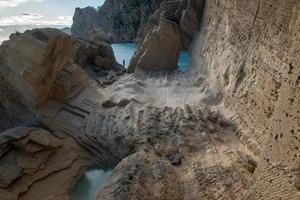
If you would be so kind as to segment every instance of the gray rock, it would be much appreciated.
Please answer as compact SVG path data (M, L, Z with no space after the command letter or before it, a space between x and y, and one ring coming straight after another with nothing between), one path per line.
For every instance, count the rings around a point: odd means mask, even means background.
M90 31L91 31L95 28L100 26L99 19L99 14L95 8L91 7L87 7L82 9L80 8L76 8L75 13L73 17L73 24L71 28L71 35L75 37L78 37L87 38L88 35Z
M172 165L177 166L181 165L182 162L181 157L179 154L173 154L175 155L171 155L169 158L170 161Z
M75 13L73 19L73 24L71 30L72 36L79 37L87 38L88 35L93 29L98 28L102 29L108 36L112 42L120 42L135 41L140 38L143 32L145 24L152 13L159 7L161 0L150 0L146 1L142 0L106 0L104 4L99 9L99 11L92 7L82 8L84 9L76 8Z

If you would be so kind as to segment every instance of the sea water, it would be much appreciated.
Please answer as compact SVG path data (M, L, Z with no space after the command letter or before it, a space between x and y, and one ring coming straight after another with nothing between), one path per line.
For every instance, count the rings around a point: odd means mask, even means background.
M77 183L73 192L71 200L96 200L97 195L98 193L103 187L112 173L112 167L93 166L87 170Z
M117 44L112 44L112 48L113 48L116 59L118 63L123 64L123 60L125 60L125 67L127 68L129 64L131 59L135 53L136 49L137 49L137 45L133 43L115 43ZM179 58L178 65L180 71L185 72L188 70L191 63L191 59L189 53L186 51L182 51Z
M125 67L127 68L130 62L130 61L134 54L137 48L137 45L133 43L119 43L115 44L112 44L112 46L116 59L118 63L123 64L123 60L125 60Z

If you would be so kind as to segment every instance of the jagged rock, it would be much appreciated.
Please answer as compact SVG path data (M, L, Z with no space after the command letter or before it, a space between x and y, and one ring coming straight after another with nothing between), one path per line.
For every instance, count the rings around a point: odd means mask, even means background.
M178 25L168 20L164 19L160 21L158 26L153 28L152 32L148 33L144 40L141 44L130 64L128 70L129 72L133 72L136 68L149 71L168 70L174 70L178 68L177 64L179 57L180 51L182 50L181 35Z
M73 24L71 28L71 35L75 37L81 37L87 39L89 39L88 36L91 31L96 28L100 26L99 18L99 14L95 8L93 7L87 7L83 9L79 8L76 8L75 13L73 17Z
M137 69L152 70L156 71L161 70L174 70L177 68L177 64L180 52L185 49L189 48L199 28L202 17L204 2L203 0L181 0L177 1L162 1L160 8L153 13L146 25L141 42L127 70L132 73Z
M72 32L72 36L77 37L87 38L89 33L95 29L99 28L103 30L113 43L120 42L136 41L142 34L145 25L149 17L158 7L161 1L162 0L151 0L147 1L139 0L116 0L106 0L103 5L99 8L98 12L94 7L89 7L81 9L76 7L75 13L73 19L73 23L71 31Z
M33 107L40 105L48 99L54 96L56 97L61 93L55 94L53 86L58 82L66 84L64 92L68 92L71 94L65 94L57 99L62 99L69 95L74 95L74 91L79 91L85 84L84 71L77 67L70 69L73 63L80 63L82 66L89 63L96 63L107 70L116 63L112 49L109 44L95 44L84 41L76 40L56 29L36 29L31 31L27 31L23 34L15 34L11 35L10 40L3 42L0 48L0 71L6 80L13 85L17 92L24 97L26 104ZM68 81L63 79L68 76L68 72L72 74Z

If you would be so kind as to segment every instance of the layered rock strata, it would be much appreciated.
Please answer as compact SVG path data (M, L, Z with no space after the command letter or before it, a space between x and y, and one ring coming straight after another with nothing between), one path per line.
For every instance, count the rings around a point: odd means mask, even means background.
M91 155L79 146L70 138L63 137L61 133L51 133L45 129L37 128L31 128L19 127L4 132L0 134L0 195L2 200L13 200L20 199L24 200L43 199L55 200L60 199L69 199L69 194L81 173L92 164Z
M24 199L70 199L70 195L82 173L87 167L99 162L115 162L119 159L102 156L96 157L91 151L92 147L85 148L80 142L76 142L76 131L69 135L52 127L48 126L44 113L53 113L54 107L48 106L46 112L43 105L50 100L63 105L68 103L86 89L90 82L95 83L96 75L92 68L99 68L104 71L111 70L117 73L123 72L116 62L110 45L103 40L92 43L87 41L74 39L60 31L55 29L36 29L31 31L27 31L23 34L12 34L10 40L5 42L0 46L1 104L1 130L13 127L18 127L6 131L0 134L0 198L5 200ZM60 120L66 125L70 119L74 123L76 116L71 118L65 117ZM41 107L43 112L39 111Z
M141 74L125 75L111 85L103 87L90 69L85 71L89 76L82 76L82 68L75 64L79 61L69 63L61 69L53 81L59 97L66 96L79 81L87 79L89 84L66 101L51 95L38 108L43 121L37 129L32 126L13 129L0 134L0 195L5 199L69 199L71 191L83 170L95 163L101 164L118 163L106 185L99 193L97 198L110 200L117 199L232 199L299 199L299 95L299 10L300 4L294 0L282 1L272 0L251 2L242 0L224 1L211 0L207 2L205 16L201 34L194 50L196 63L202 75L196 73L165 76L158 74L141 76ZM60 57L52 56L56 50L48 54L52 64L61 62ZM88 48L83 48L78 55L90 55ZM90 64L95 63L95 57L90 57L92 61L88 59ZM11 77L19 78L16 73L12 73ZM14 54L7 54L6 60ZM44 65L50 69L52 65ZM17 92L23 93L16 87Z
M91 43L87 41L73 39L61 31L54 29L35 29L37 30L27 31L23 34L14 34L10 36L10 40L3 42L0 48L0 71L8 82L13 85L17 92L24 98L26 103L31 107L39 106L48 99L59 96L59 94L55 94L56 89L53 85L66 77L70 73L69 80L65 80L69 86L69 94L64 94L64 97L57 98L64 98L70 95L74 96L76 91L78 92L88 83L83 71L80 68L73 65L77 63L84 67L89 64L94 65L98 68L105 70L113 69L116 64L115 58L112 49L108 43ZM63 72L65 72L65 77Z
M197 54L199 66L206 68L210 79L223 94L223 103L237 125L240 140L256 154L260 156L259 166L254 176L254 180L250 186L245 199L299 199L299 143L300 92L299 81L300 67L299 69L300 59L299 54L300 2L291 0L285 1L270 0L266 1L246 1L242 0L230 1L214 1L207 1L205 20L199 40L198 47L203 43L203 48L197 50Z

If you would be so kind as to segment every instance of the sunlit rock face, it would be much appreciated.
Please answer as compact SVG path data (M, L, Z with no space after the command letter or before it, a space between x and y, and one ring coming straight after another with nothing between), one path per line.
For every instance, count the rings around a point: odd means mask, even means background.
M132 73L137 69L140 69L148 71L165 71L163 70L173 71L177 69L177 62L179 57L180 51L188 49L192 44L195 35L199 29L202 17L204 5L204 0L191 0L189 1L183 0L181 1L163 1L161 4L159 9L152 14L146 25L140 45L129 66L128 71Z
M181 35L180 31L176 23L174 23L168 20L162 19L157 27L153 28L152 32L148 33L144 40L140 45L134 57L131 61L129 68L129 73L135 70L132 68L137 68L150 71L167 70L176 70L180 52L182 48L182 44Z
M79 66L74 65L75 63L82 65L90 63L102 68L109 69L116 63L111 46L107 43L91 43L74 39L62 32L56 29L36 29L31 31L27 31L23 34L15 34L11 35L10 40L3 43L0 48L0 71L5 79L23 96L27 105L34 107L40 105L48 99L54 96L60 99L66 99L70 95L74 95L87 85L87 79L85 73ZM63 90L55 86L62 85L67 85Z
M300 2L292 0L282 1L273 0L265 1L228 0L224 1L211 0L207 2L205 22L202 28L202 33L199 37L199 42L195 49L199 66L205 67L210 79L223 94L223 101L228 113L237 124L240 140L256 154L260 156L259 168L255 173L255 178L248 191L245 199L272 199L276 198L287 199L299 199L299 120L300 90L299 86L300 62L299 52L300 42ZM203 44L203 48L197 48Z

